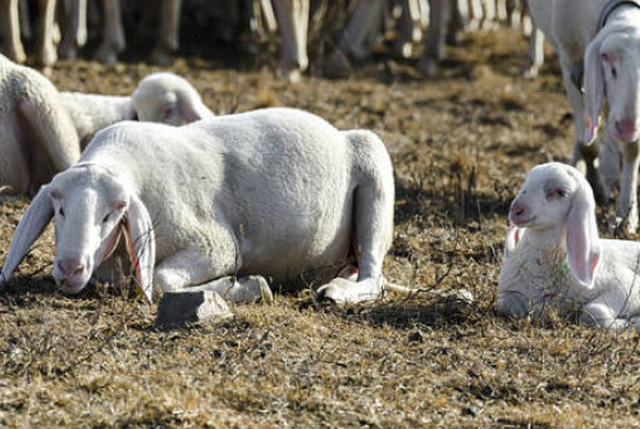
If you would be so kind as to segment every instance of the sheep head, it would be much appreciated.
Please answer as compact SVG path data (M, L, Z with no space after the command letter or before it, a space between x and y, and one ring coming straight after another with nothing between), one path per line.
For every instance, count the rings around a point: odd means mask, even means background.
M595 202L592 189L582 174L576 169L570 166L558 163L548 163L533 168L528 174L524 184L510 206L509 219L516 229L525 228L533 232L553 230L557 231L559 237L566 232L566 241L567 259L573 274L581 283L591 284L600 259L600 248L595 213ZM520 235L517 230L509 233L515 237Z

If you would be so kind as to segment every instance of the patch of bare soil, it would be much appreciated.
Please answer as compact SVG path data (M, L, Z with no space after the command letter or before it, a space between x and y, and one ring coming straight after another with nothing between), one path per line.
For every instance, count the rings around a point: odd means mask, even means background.
M640 402L638 335L632 331L616 335L579 326L572 321L551 317L544 321L513 321L495 315L494 300L508 206L529 167L550 160L567 161L572 147L572 121L556 66L546 66L540 78L528 81L518 75L525 61L526 45L518 34L503 31L474 36L453 50L439 78L424 80L411 65L380 57L347 80L331 81L311 76L295 87L274 78L269 70L256 67L240 72L197 57L178 60L172 70L188 77L201 92L206 103L220 114L269 106L294 106L317 113L341 128L370 128L382 136L394 160L397 192L395 240L384 267L390 280L426 290L410 299L392 295L374 304L341 309L316 303L309 290L276 296L274 304L237 306L233 321L172 331L153 330L155 311L127 288L97 286L74 298L58 293L51 276L53 244L50 228L21 266L17 278L0 297L0 425L4 427L179 427L254 428L281 427L398 428L537 428L638 427ZM136 63L111 66L79 61L57 64L52 79L60 89L115 94L130 94L138 80L158 68ZM26 207L26 200L5 198L0 201L0 260L4 260L16 223ZM433 297L428 291L432 289L470 289L478 299L471 307Z

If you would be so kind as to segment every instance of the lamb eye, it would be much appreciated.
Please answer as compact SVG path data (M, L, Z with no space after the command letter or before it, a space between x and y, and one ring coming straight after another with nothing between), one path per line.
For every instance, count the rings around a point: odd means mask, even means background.
M102 223L106 223L108 221L111 214L112 213L108 213L102 220Z
M612 67L611 70L612 75L615 79L617 76L617 71L615 67Z
M65 213L63 207L61 206L58 211L59 215L64 217L65 215Z

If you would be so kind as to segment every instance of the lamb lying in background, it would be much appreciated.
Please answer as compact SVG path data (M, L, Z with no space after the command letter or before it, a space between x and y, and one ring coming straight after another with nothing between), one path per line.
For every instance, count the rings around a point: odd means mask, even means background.
M75 125L83 148L87 144L93 135L99 130L122 120L136 120L152 122L158 122L177 126L193 122L200 119L215 116L204 104L198 92L187 80L175 74L168 72L151 74L140 81L137 88L131 96L112 96L71 92L60 92L62 101L68 110Z
M18 194L35 194L42 184L50 181L55 173L65 169L77 161L80 155L80 147L74 125L62 103L58 92L52 83L37 71L14 63L4 56L0 54L0 190Z
M65 290L74 294L82 290L95 273L101 278L113 278L113 273L97 271L100 264L110 256L123 231L137 278L146 298L151 301L153 285L164 292L192 287L215 291L232 301L245 301L271 297L265 278L272 278L277 286L314 281L322 285L318 294L340 303L377 299L383 288L382 263L393 236L394 183L392 165L385 146L375 134L365 130L339 131L321 118L299 110L278 108L211 118L178 128L161 124L121 122L97 133L78 164L59 174L38 193L20 221L3 266L0 285L5 283L53 216L55 223L56 254L53 272L55 281ZM343 278L336 278L343 267L355 264L357 272L347 268Z
M584 176L573 167L558 163L549 163L532 168L523 186L511 205L509 217L512 224L506 238L504 260L498 283L497 307L500 313L517 317L538 313L547 305L562 310L580 310L580 322L618 330L633 324L640 330L640 243L631 241L599 239L595 214L595 203L592 190Z

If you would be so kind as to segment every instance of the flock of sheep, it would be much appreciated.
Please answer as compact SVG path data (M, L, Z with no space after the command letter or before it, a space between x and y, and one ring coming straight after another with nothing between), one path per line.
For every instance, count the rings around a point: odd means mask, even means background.
M384 280L382 266L393 237L394 188L393 167L383 141L368 130L340 131L316 115L294 109L274 108L217 117L205 106L196 90L184 79L169 72L145 77L130 98L59 92L43 75L0 57L0 184L5 191L34 196L18 225L0 275L0 288L10 281L15 270L49 222L54 219L56 252L52 277L65 292L78 293L91 281L110 281L118 276L109 258L116 252L127 253L143 296L151 303L155 293L188 290L213 291L231 302L271 301L273 286L316 284L318 297L344 305L378 299L386 288L406 293L411 290ZM638 221L637 200L638 148L640 112L640 0L528 0L532 16L558 54L575 119L574 165L585 164L586 176L573 166L553 162L532 168L510 209L503 265L498 281L497 310L516 317L539 313L546 305L571 312L577 307L582 322L612 329L640 326L640 291L635 286L640 264L640 243L598 238L593 186L598 197L607 199L622 170L617 222L635 231ZM597 135L601 106L608 106L602 146Z

